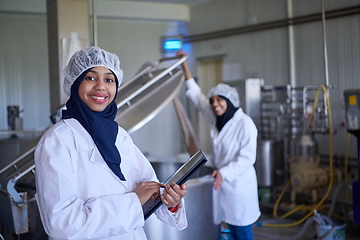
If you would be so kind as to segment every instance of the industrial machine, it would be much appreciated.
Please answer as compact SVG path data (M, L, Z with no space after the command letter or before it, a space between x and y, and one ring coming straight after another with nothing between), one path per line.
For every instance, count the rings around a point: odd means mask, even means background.
M360 177L360 89L353 89L344 91L345 107L345 113L346 125L347 131L353 134L357 137L358 159L358 172ZM352 185L353 206L354 216L354 222L360 225L360 179L358 181L354 181Z
M318 144L311 133L304 133L304 134L294 137L290 143L290 155L288 159L290 166L291 188L291 202L294 207L296 203L296 195L299 193L304 193L311 194L311 201L314 205L319 201L318 192L326 187L330 183L331 174L333 175L333 183L339 183L341 180L341 172L337 169L333 169L331 173L329 167L320 166L320 158L318 154Z
M241 98L243 110L254 119L259 131L256 162L255 166L257 173L260 202L270 202L269 196L277 196L279 191L285 187L285 183L289 181L291 186L290 208L295 206L298 202L297 195L302 194L310 194L312 199L308 202L315 204L319 201L319 193L328 186L341 181L342 175L340 170L320 165L320 157L318 151L318 144L314 136L316 134L327 134L331 135L330 131L326 91L321 95L324 90L321 85L310 85L294 88L289 85L279 86L272 86L264 85L264 79L246 79L227 83L238 88Z
M22 130L23 128L22 123L23 125L22 118L20 118L20 113L22 112L19 108L19 106L7 106L7 110L8 114L7 119L8 117L8 122L9 130Z
M183 71L177 67L186 60L187 56L180 57L163 58L155 62L149 62L144 64L135 76L120 87L116 100L118 111L115 120L126 130L130 133L134 132L153 118L164 106L173 100L185 137L185 141L189 156L199 149L198 143L194 134L189 120L181 103L177 98L177 94L183 84ZM12 240L21 235L21 238L34 240L47 238L42 226L34 195L36 191L34 175L36 171L34 161L34 152L38 141L42 133L27 146L23 148L15 158L6 159L6 165L0 169L1 190L0 199L0 231L10 232L6 239ZM189 199L197 198L187 212L188 218L195 222L207 221L206 226L210 240L217 238L216 232L220 234L220 230L212 222L211 201L207 201L212 198L211 187L212 181L208 179L202 180L190 179L187 197ZM172 232L172 239L185 239L188 235L197 233L197 225L195 224L180 232ZM148 239L158 239L159 235L154 233L154 229L161 232L164 227L155 220L147 219L147 226L157 226L144 229L152 232L153 238ZM54 123L61 118L61 109L50 117ZM164 170L165 164L153 164L156 171ZM207 209L205 211L194 211L190 209ZM199 190L203 194L194 196ZM173 172L169 171L167 175ZM203 203L207 204L205 208ZM167 239L171 236L167 235Z

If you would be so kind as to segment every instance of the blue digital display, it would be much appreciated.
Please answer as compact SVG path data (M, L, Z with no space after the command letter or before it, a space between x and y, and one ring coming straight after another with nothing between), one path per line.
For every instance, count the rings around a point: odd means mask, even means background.
M183 41L179 38L164 38L163 41L163 51L174 51L181 50L182 48Z

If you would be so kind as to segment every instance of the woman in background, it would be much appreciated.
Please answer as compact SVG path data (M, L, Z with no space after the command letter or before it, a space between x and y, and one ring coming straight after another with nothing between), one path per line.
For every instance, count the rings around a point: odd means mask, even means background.
M242 111L240 104L238 93L236 89L226 84L221 83L211 89L207 96L203 95L200 88L193 78L189 69L187 61L182 64L185 77L186 94L192 101L197 108L211 124L212 153L211 162L215 170L212 172L214 193L214 216L215 224L219 224L223 222L227 223L234 240L253 240L252 224L257 221L260 215L258 197L257 178L254 166L256 158L257 136L257 129L252 119ZM177 56L184 56L185 52L178 52Z

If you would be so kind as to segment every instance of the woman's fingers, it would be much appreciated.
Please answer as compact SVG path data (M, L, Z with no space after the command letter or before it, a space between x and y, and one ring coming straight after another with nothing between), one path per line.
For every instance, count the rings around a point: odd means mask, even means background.
M137 186L134 192L136 193L142 205L143 205L151 198L155 199L157 197L160 195L160 187L164 187L164 185L157 182L152 181L150 182L140 182Z
M187 186L188 185L184 184L181 186L178 185L174 183L170 183L172 184L166 184L165 186L165 190L164 190L162 195L161 196L163 203L169 207L173 207L177 205L185 195L186 193Z

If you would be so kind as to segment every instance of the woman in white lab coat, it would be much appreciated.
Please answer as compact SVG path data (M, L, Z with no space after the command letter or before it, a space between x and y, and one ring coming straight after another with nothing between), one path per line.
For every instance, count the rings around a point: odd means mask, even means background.
M194 80L188 67L187 60L182 65L185 76L186 95L191 99L197 108L211 124L212 152L211 162L215 170L212 175L214 179L213 185L214 191L213 195L214 199L214 220L217 225L223 222L227 223L234 240L250 240L254 239L251 225L256 222L260 215L258 197L257 178L254 166L256 158L257 136L257 129L251 118L242 111L237 90L229 85L221 83L211 89L207 97L201 93L201 90ZM179 51L178 56L186 54Z
M183 196L186 194L186 185L179 186L173 183L165 185L160 184L151 165L132 141L131 136L114 121L118 109L114 100L117 94L117 89L122 80L123 74L120 68L120 62L117 56L97 47L92 47L85 50L81 50L75 53L64 70L64 90L70 97L62 114L63 119L46 131L39 142L35 152L36 186L37 191L36 196L41 218L44 228L50 239L112 239L127 240L134 239L145 240L146 236L143 229L144 221L142 206L148 199L157 197L162 190L161 198L164 203L155 213L160 220L181 230L187 226Z

